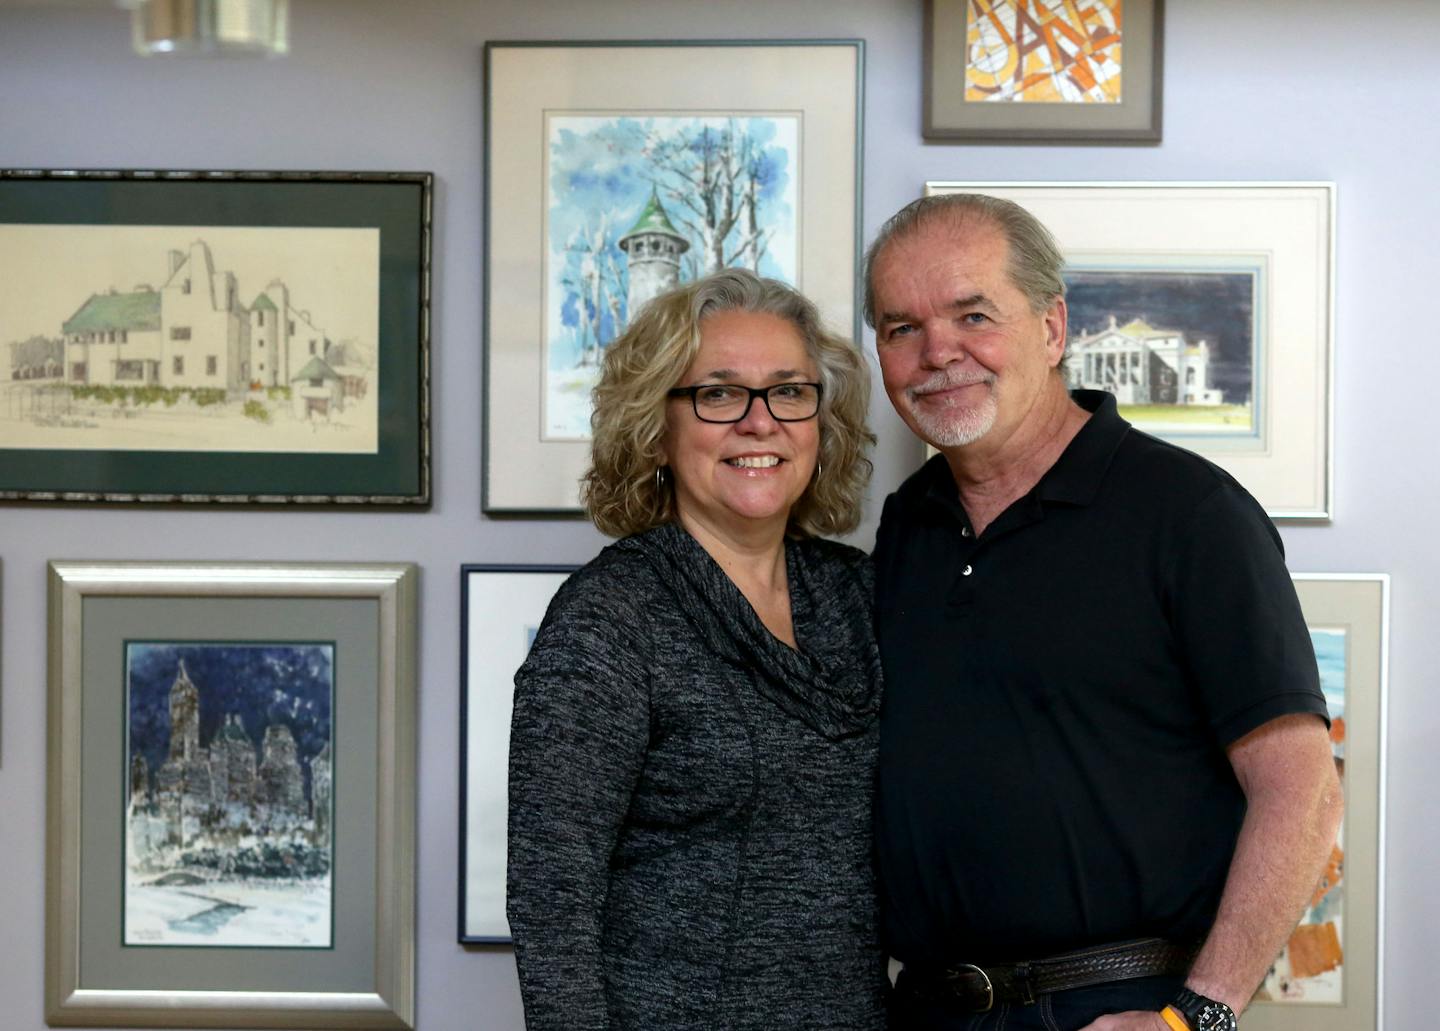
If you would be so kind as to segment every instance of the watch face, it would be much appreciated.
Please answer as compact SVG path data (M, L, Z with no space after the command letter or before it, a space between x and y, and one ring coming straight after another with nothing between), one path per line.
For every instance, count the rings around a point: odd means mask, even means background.
M1225 1005L1213 1002L1208 1002L1200 1009L1196 1026L1196 1031L1237 1031L1237 1023L1232 1011Z

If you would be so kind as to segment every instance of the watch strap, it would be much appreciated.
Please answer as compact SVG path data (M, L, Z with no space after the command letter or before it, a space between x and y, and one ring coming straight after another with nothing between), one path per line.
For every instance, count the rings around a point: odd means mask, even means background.
M1160 1012L1161 1017L1173 1031L1192 1031L1191 1027L1182 1014L1171 1005L1167 1005Z
M1170 1006L1184 1017L1188 1028L1198 1031L1236 1031L1237 1025L1233 1010L1227 1005L1199 994L1188 988L1182 986Z

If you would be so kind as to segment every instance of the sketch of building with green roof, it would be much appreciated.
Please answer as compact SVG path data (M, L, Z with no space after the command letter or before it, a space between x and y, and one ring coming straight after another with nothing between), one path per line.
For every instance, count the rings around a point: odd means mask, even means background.
M249 325L243 305L238 301L236 277L229 271L216 271L208 244L196 239L187 251L169 250L167 277L159 290L143 287L124 293L114 291L91 295L62 326L65 343L65 379L74 384L238 389L248 381Z
M323 358L330 342L324 331L316 325L309 311L298 309L292 305L288 287L278 279L270 282L251 304L248 312L250 340L249 364L251 381L265 387L288 386L300 368L313 357Z
M317 356L312 358L290 379L291 399L294 416L301 419L326 418L343 408L344 385L342 377L323 359Z

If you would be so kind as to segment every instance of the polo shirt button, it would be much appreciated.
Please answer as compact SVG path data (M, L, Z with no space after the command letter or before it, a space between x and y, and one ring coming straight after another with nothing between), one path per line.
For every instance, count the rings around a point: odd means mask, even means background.
M967 538L971 537L971 529L967 526L962 526L961 532L961 536Z
M971 575L973 571L973 567L967 564L962 571L962 575L967 577Z

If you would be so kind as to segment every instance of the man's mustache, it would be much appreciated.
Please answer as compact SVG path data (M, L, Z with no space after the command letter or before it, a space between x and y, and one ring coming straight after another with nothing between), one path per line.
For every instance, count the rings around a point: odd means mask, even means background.
M906 392L912 399L957 388L981 383L992 384L997 380L994 373L957 370L939 370L925 380L908 388Z

